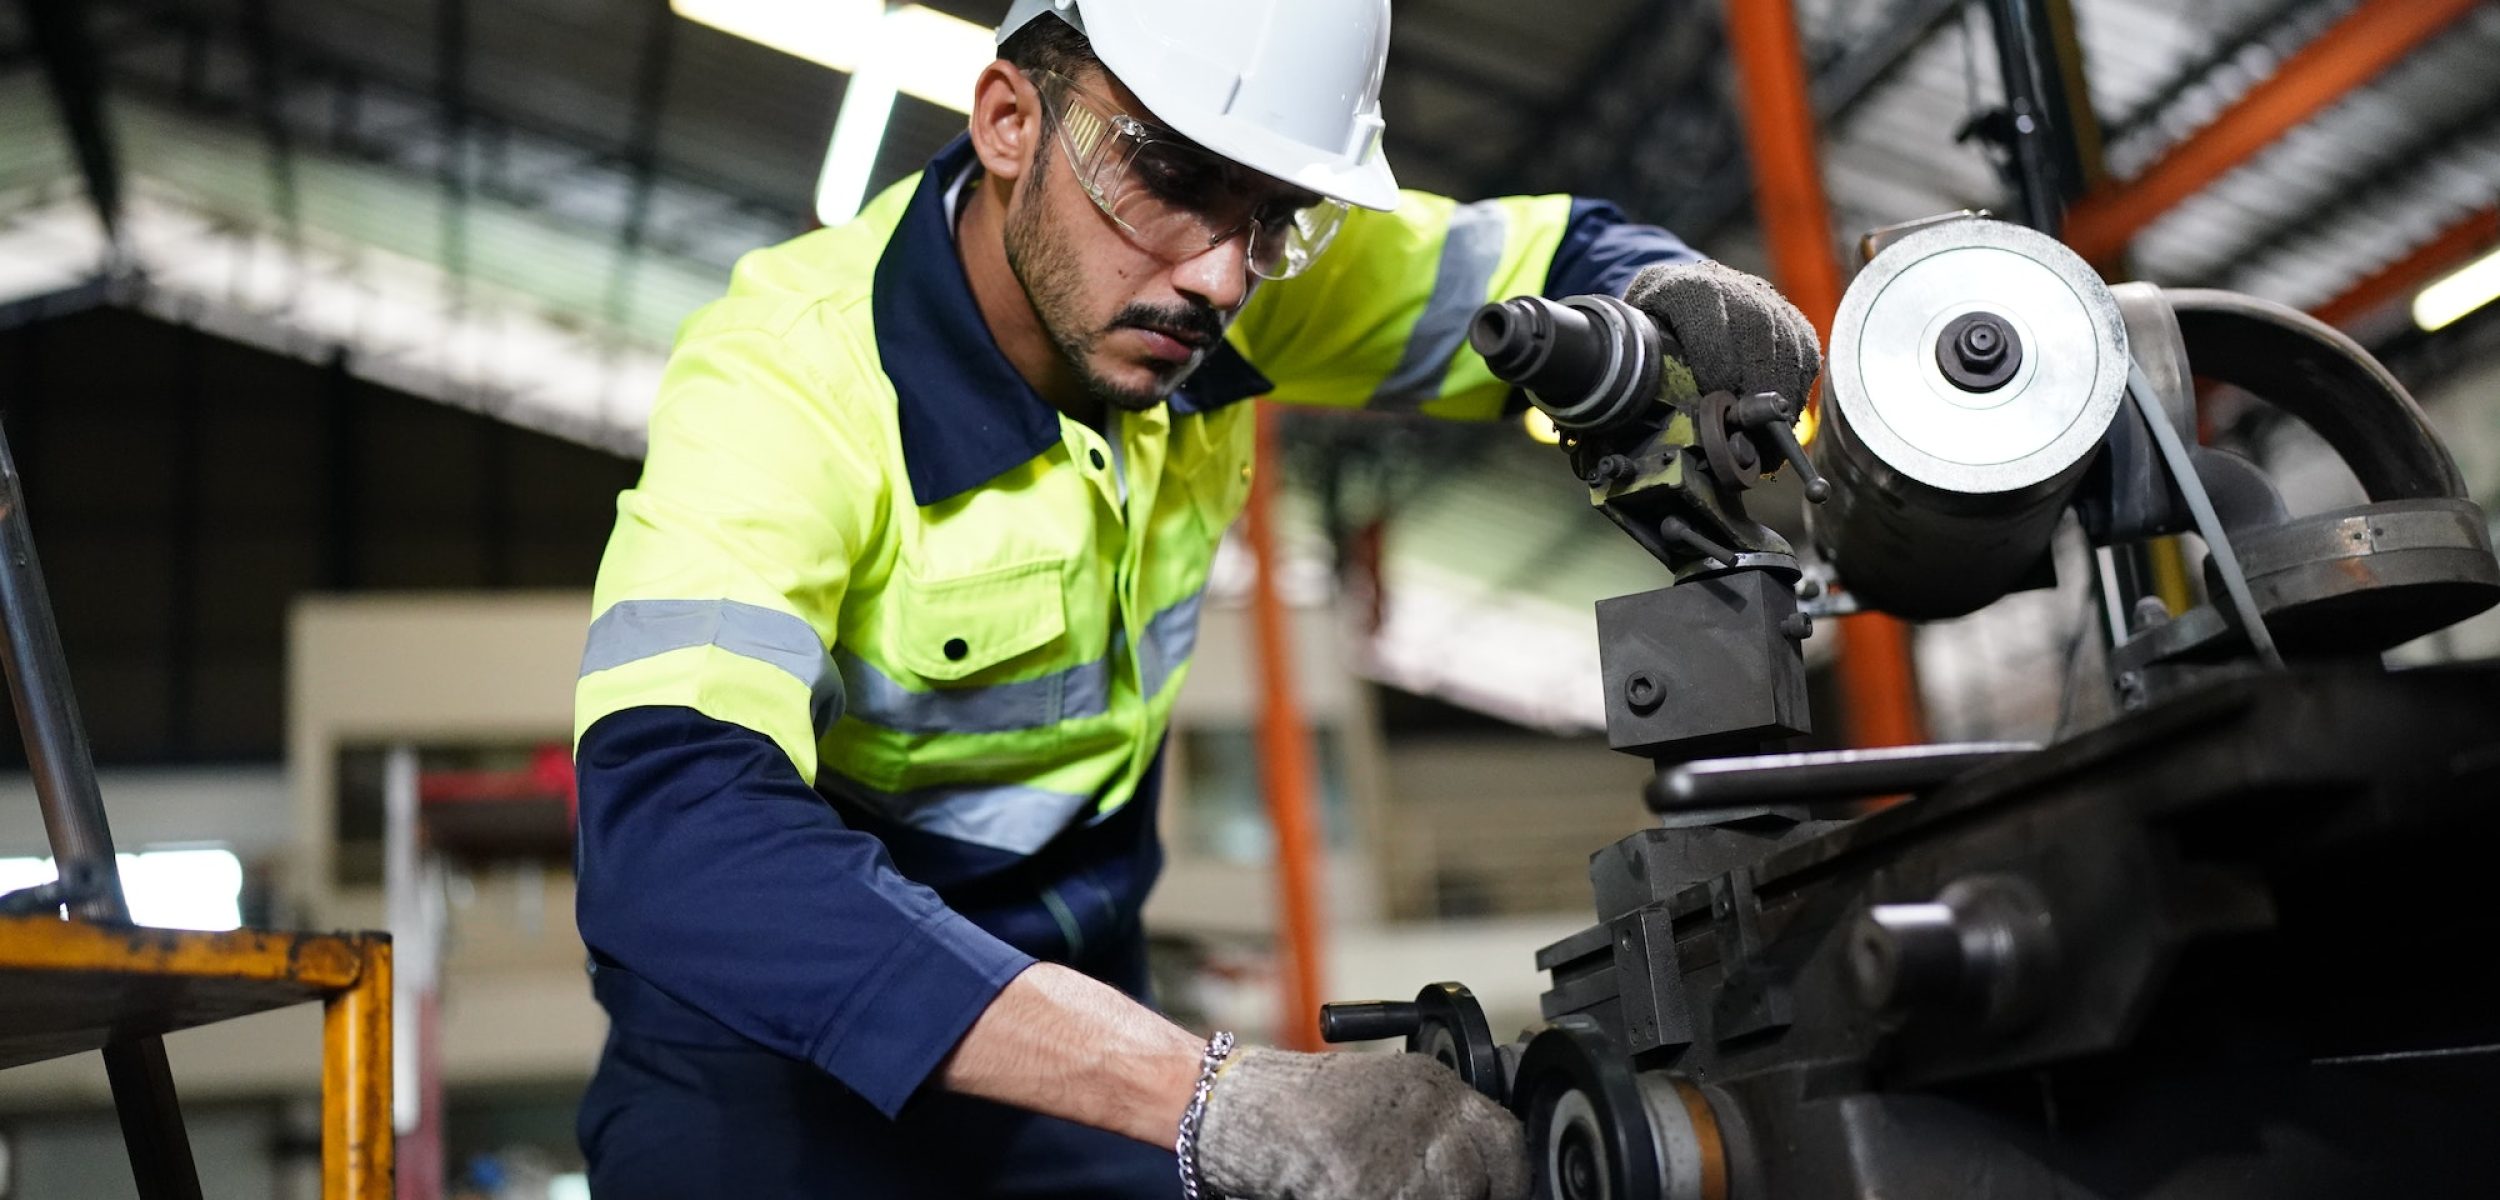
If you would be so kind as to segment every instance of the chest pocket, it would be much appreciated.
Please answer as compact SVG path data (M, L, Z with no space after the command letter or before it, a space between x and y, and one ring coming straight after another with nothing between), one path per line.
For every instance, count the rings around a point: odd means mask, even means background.
M1064 564L1058 559L1045 559L944 578L922 578L905 571L897 576L903 611L889 629L887 650L892 662L926 680L953 683L990 673L1004 678L1032 673L1012 668L1038 666L1064 647L1066 628Z

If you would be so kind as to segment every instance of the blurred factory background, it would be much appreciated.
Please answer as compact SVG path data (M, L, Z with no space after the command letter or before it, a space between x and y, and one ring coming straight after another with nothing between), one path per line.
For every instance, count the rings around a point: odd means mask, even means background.
M0 398L140 921L181 927L394 928L402 963L403 1154L439 1154L447 1195L579 1196L571 1111L604 1035L572 923L566 743L591 581L676 322L721 290L738 255L842 216L948 140L1003 0L942 0L881 15L875 2L531 0L32 0L0 6ZM1283 415L1274 578L1291 611L1289 675L1311 737L1325 831L1328 993L1401 994L1420 978L1467 977L1509 1028L1534 1018L1533 948L1585 925L1587 854L1640 823L1643 762L1605 751L1590 603L1665 582L1526 430L1371 416ZM2244 290L2321 314L2374 350L2413 388L2488 509L2500 482L2500 258L2500 5L2422 0L2058 0L2042 7L2075 33L2069 77L2096 114L2096 193L2069 238L2137 279ZM1724 6L1694 0L1398 0L1385 111L1402 183L1460 196L1565 190L1609 198L1738 267L1773 273L1780 196L1748 160L1748 111ZM1170 869L1151 910L1174 1012L1255 1032L1275 1027L1278 930L1258 728L1268 687L1250 617L1252 554L1227 549L1174 735ZM2005 207L2009 190L1983 130L2000 88L1982 7L1957 0L1800 0L1796 8L1833 221L1819 236L1843 263L1863 230L1952 209ZM2076 716L2057 686L2091 616L2074 587L1909 632L1909 668L1851 665L1863 625L1812 642L1826 743L1885 722L1938 737L2041 736ZM176 1035L167 1042L210 1195L304 1197L318 1193L319 1012L304 1007ZM0 1200L131 1195L102 1069L91 1054L0 1072ZM2353 488L2305 431L2209 396L2209 434L2302 479L2297 507L2330 508ZM0 776L0 891L45 876L45 840L12 732ZM2500 653L2489 617L2398 652L2414 661ZM1905 690L1917 704L1875 715L1848 704ZM393 869L393 848L420 831L428 855Z

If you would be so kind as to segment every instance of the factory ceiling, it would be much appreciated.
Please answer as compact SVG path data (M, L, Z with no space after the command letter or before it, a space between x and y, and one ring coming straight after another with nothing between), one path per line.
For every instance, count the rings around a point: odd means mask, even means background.
M96 0L65 4L0 4L0 328L99 303L122 306L631 455L672 328L723 284L738 254L801 231L846 76L674 16L664 5L603 0ZM1503 0L1397 0L1386 106L1390 155L1406 184L1455 194L1563 190L1608 196L1737 265L1762 268L1719 5L1692 0L1575 0L1564 10ZM2130 270L2162 283L2233 287L2316 309L2492 210L2500 174L2500 7L2487 5L2154 220L2135 237ZM1800 0L1840 252L1863 229L1956 208L2007 208L2007 189L1983 144L1956 134L1999 93L1985 12L1958 0ZM2362 0L2072 0L2108 176L2129 179L2213 118ZM1611 585L1643 578L1647 563L1591 514L1564 502L1530 516L1496 499L1522 469L1519 446L1422 434L1438 464L1462 463L1481 488L1381 462L1324 433L1312 437L1318 470L1370 463L1375 511L1429 491L1451 536L1404 538L1389 573L1434 579L1433 594L1522 597L1583 622L1589 571ZM957 113L907 97L898 101L871 186L902 178L961 125ZM934 0L933 6L988 24L1005 0ZM1325 524L1343 532L1334 484L1320 488ZM1487 539L1518 550L1485 569Z

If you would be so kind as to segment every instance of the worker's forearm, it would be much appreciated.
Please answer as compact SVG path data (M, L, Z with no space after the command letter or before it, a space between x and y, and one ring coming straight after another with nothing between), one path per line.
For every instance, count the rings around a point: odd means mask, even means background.
M1117 990L1068 968L1044 963L1025 970L1006 986L976 1021L941 1068L939 1083L947 1089L1066 1119L1158 1145L1170 1145L1196 1084L1203 1042Z

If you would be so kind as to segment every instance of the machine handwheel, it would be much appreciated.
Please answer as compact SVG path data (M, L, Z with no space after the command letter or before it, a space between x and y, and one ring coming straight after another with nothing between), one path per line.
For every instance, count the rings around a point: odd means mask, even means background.
M1541 1200L1664 1200L1659 1150L1632 1067L1594 1023L1583 1018L1565 1018L1535 1036L1524 1051L1512 1089L1512 1108L1525 1125L1537 1198Z
M1426 986L1415 999L1422 1019L1416 1032L1408 1037L1407 1050L1427 1055L1456 1072L1467 1083L1498 1104L1507 1102L1507 1090L1501 1062L1483 1009L1470 990L1461 984L1445 982Z

